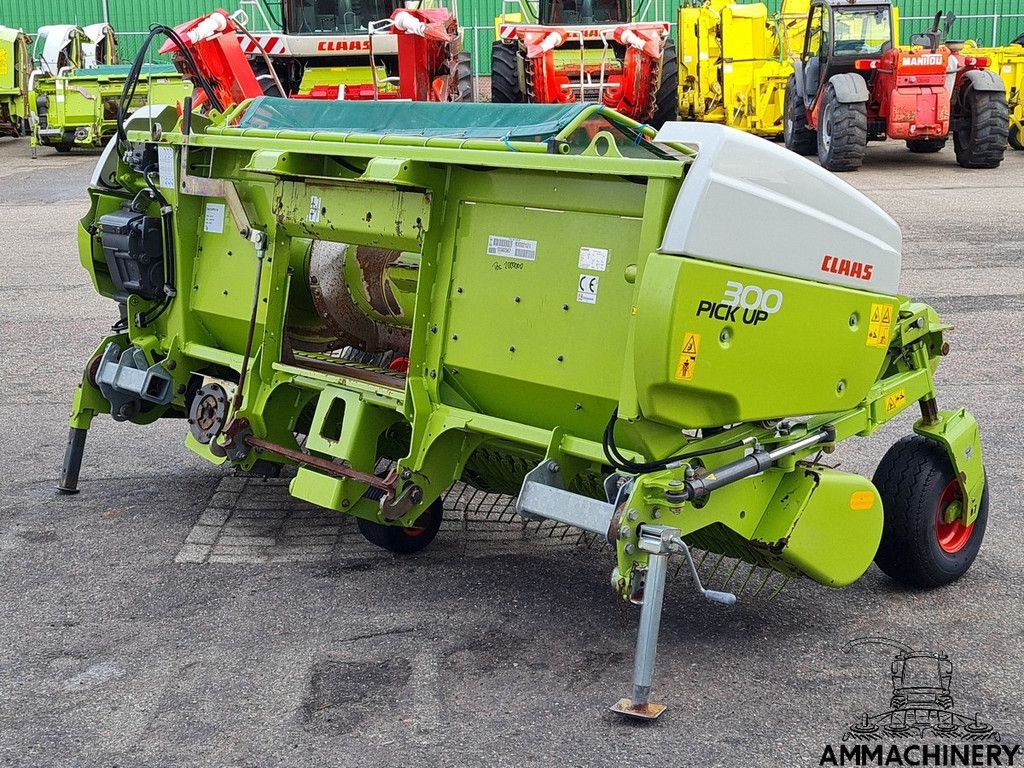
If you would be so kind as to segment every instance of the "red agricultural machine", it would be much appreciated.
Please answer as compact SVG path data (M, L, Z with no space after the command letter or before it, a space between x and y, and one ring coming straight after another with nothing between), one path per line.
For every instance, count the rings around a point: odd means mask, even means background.
M787 87L784 114L784 135L787 148L808 156L816 151L823 167L833 171L851 171L861 166L867 142L891 138L905 141L910 152L929 153L940 151L952 134L957 163L966 168L995 168L1001 163L1008 140L1009 120L1005 88L998 76L986 69L990 62L984 57L955 52L942 44L941 13L937 14L931 31L911 37L912 47L903 49L894 46L892 9L889 0L814 0L810 7L803 51Z
M520 12L503 14L498 20L498 38L492 46L492 102L559 104L581 102L601 103L633 119L658 127L677 116L678 64L668 22L635 22L631 0L520 0Z
M176 62L186 74L195 77L197 65L213 89L219 93L221 104L235 103L247 97L270 94L299 98L350 100L400 99L441 102L473 100L472 73L468 53L461 50L461 33L454 15L445 8L418 9L399 2L372 2L363 4L356 15L349 0L311 3L307 0L287 0L281 4L285 32L273 34L253 34L247 29L248 15L243 11L232 14L221 10L178 26L175 30L192 55L185 57L177 41L169 40L160 53L175 53ZM370 14L378 12L385 14L376 21Z

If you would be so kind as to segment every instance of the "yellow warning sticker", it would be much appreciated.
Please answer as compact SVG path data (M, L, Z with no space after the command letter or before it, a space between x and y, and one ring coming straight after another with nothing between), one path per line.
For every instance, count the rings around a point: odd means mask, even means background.
M8 67L7 50L0 47L0 75L8 75Z
M866 342L867 346L879 348L888 348L890 339L892 315L892 306L883 304L872 304Z
M684 336L676 371L676 378L680 380L691 380L694 374L700 345L701 337L699 334L687 332Z
M889 415L905 406L907 401L905 389L902 388L885 397L884 405L886 414Z
M687 332L684 336L683 346L682 344L681 354L687 355L698 356L700 341L701 338L699 334Z

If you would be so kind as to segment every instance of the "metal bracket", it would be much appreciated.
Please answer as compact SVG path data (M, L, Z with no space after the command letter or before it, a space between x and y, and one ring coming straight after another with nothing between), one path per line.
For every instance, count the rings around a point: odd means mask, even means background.
M615 509L615 505L566 491L558 462L548 459L526 474L516 505L516 513L528 519L548 519L596 534L604 538L608 538Z
M104 351L96 369L95 380L98 389L111 405L111 415L114 420L121 421L129 419L138 412L143 401L166 406L174 396L173 378L161 363L150 365L143 350L133 345L123 351L112 341Z

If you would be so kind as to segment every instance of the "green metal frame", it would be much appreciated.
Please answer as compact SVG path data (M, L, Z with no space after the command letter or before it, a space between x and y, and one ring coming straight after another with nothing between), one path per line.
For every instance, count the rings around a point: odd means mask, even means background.
M260 105L246 103L213 123L196 115L186 136L172 108L153 119L161 130L129 130L129 140L171 151L177 179L161 191L172 209L177 293L164 314L143 328L139 314L153 305L133 295L127 300L127 328L99 344L135 345L172 376L176 393L170 405L150 407L131 420L142 423L187 412L186 392L193 373L238 379L246 363L239 404L230 417L262 441L371 474L382 457L396 460L394 498L409 501L389 515L361 482L302 460L290 492L316 504L381 523L409 526L460 477L512 493L524 470L554 460L571 491L596 497L609 470L601 439L610 415L617 408L616 441L628 458L649 461L687 450L695 459L636 477L611 534L618 557L616 588L629 597L650 554L636 544L641 525L669 524L696 545L837 587L855 580L871 562L881 534L882 502L868 479L826 467L814 455L849 437L870 435L914 403L922 404L917 431L944 445L962 481L964 523L976 517L985 475L976 423L963 411L938 411L934 379L946 328L928 306L907 300L657 252L693 150L685 146L653 147L651 130L597 106L583 107L551 133L528 140L242 127L234 123ZM289 349L288 333L303 311L311 239L404 251L417 268L414 295L408 374L398 379ZM680 299L720 289L725 278L786 290L787 310L761 327L738 327L727 341L719 323L687 315ZM720 489L700 503L672 501L679 486L697 473L709 474L744 455L747 446L713 452L741 437L769 448L789 445L828 426L835 439L797 451L765 472ZM82 262L101 295L115 295L94 223L142 191L140 176L118 160L118 191L96 189L78 235ZM209 446L188 438L189 447L212 462L293 461L278 451L241 449L230 431ZM611 258L594 303L576 295L578 248L599 243ZM87 370L75 398L71 426L82 430L109 408ZM490 236L518 237L537 250L520 261L487 254ZM695 376L679 376L679 354L688 332L704 338ZM782 435L770 419L812 413ZM210 205L224 206L223 228L205 223ZM736 424L724 433L701 437L691 430ZM407 105L415 110L458 109L458 105ZM252 356L245 350L254 306Z

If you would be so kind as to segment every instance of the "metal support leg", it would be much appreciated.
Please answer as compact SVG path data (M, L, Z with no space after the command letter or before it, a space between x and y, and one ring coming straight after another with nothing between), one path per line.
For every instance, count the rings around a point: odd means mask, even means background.
M678 530L661 526L645 526L640 533L640 547L647 551L649 555L635 655L632 697L620 699L611 709L619 714L647 720L656 719L667 707L649 702L653 678L671 539L680 535Z
M88 429L70 427L60 481L57 489L60 494L75 494L79 492L78 485L80 471Z

